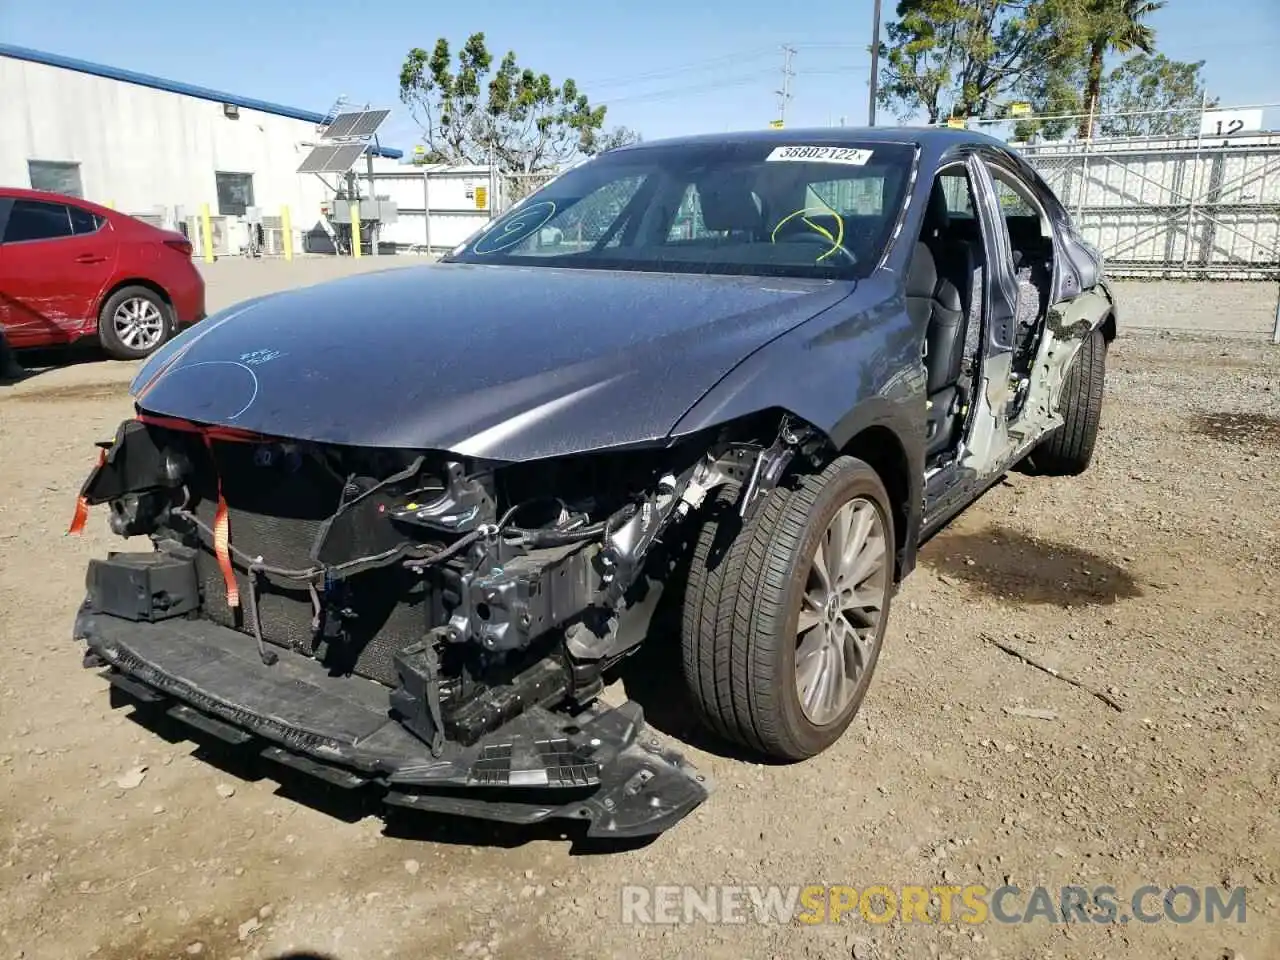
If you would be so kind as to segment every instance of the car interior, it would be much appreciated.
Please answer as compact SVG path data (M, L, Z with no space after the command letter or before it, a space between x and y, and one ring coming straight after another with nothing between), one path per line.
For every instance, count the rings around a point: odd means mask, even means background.
M1039 341L1039 334L1049 306L1053 273L1053 247L1049 225L1046 218L1024 189L1000 168L992 166L990 170L1010 240L1014 272L1018 286L1018 299L1013 336L1013 352L1012 369L1015 375L1028 377Z
M949 195L962 191L970 212L973 208L969 184L961 167L949 175L941 174L933 184L920 235L910 266L906 286L907 308L913 319L927 330L922 350L927 376L927 459L935 460L956 445L972 396L983 299L982 250L977 233L977 220L973 216L952 218Z

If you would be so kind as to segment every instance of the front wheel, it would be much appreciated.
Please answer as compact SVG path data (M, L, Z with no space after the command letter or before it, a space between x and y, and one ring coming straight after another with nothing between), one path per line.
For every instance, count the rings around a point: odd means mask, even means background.
M735 509L738 487L723 487L696 539L686 595L683 630L683 672L690 694L711 727L723 735L776 758L795 760L815 755L835 742L850 723L867 691L883 643L894 577L894 518L884 486L873 468L862 461L842 455L820 472L769 491L744 525Z
M125 360L140 359L150 355L169 338L172 328L170 308L164 300L151 289L140 286L130 286L121 289L108 298L101 311L99 322L100 339L104 349L113 358Z

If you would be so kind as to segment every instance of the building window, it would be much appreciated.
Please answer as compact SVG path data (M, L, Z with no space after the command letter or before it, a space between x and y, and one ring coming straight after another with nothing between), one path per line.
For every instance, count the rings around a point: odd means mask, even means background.
M32 189L52 192L77 197L83 197L79 163L37 160L28 161L29 180Z
M244 216L248 207L255 206L253 189L252 174L223 172L215 172L218 206L218 214L224 216Z

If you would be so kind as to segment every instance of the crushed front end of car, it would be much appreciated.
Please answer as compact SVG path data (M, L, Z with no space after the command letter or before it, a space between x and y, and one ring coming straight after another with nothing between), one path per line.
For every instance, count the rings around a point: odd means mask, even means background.
M708 796L707 779L647 732L637 702L609 708L598 700L608 670L637 648L649 629L677 557L674 527L723 482L744 483L748 492L775 476L802 438L787 430L772 446L697 438L652 449L612 451L521 463L485 462L441 451L412 451L302 442L141 413L122 424L83 487L73 527L82 527L89 506L106 503L114 533L150 539L151 549L92 560L74 633L87 645L85 661L133 699L154 702L180 720L231 742L259 744L267 757L342 786L377 785L390 805L524 823L559 817L589 820L588 835L624 837L658 833L678 821Z

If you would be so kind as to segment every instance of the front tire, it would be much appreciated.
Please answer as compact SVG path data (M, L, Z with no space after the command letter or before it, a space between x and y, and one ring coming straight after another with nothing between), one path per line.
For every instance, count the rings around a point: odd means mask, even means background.
M104 350L114 359L133 360L146 358L168 340L172 333L172 312L166 302L153 290L140 286L129 286L121 289L108 298L101 309L99 321L99 335Z
M1064 423L1037 445L1028 458L1035 473L1052 476L1074 476L1083 473L1090 465L1097 438L1103 401L1107 344L1101 329L1094 329L1082 343L1065 380L1058 408L1063 417Z
M723 487L696 539L684 607L683 670L688 691L710 726L723 736L779 759L797 760L813 756L833 744L850 724L869 686L884 638L894 577L893 511L879 475L865 462L842 455L820 472L768 491L744 524L735 508L739 487Z

